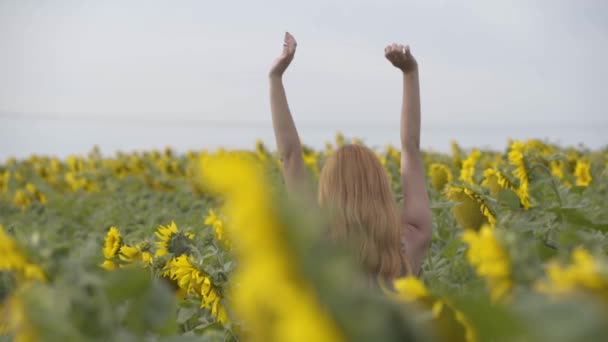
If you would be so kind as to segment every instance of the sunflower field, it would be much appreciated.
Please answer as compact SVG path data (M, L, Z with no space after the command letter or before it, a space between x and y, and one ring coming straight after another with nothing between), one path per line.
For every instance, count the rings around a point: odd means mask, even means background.
M281 162L260 142L250 151L191 151L179 155L171 149L116 154L108 158L95 148L89 154L62 158L35 155L19 160L12 158L0 165L0 341L586 341L605 340L608 330L608 149L590 150L582 146L564 147L538 140L509 141L504 151L464 150L453 141L451 154L423 151L433 215L433 239L419 277L408 276L380 288L366 286L356 263L352 261L346 248L324 239L326 221L314 205L286 195L281 176ZM312 179L317 177L326 157L342 144L362 142L339 135L321 151L304 147L302 153ZM374 149L392 182L396 200L400 201L400 150L390 146Z

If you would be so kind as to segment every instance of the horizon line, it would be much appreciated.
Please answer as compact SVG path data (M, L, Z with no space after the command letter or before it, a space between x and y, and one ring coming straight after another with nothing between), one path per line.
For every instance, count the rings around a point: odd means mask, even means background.
M273 124L271 119L265 120L249 120L229 119L225 120L211 119L163 118L159 116L169 116L191 114L197 114L192 112L170 113L149 113L154 117L137 117L132 114L123 116L115 115L105 115L97 113L74 113L62 114L51 112L46 113L40 112L17 112L8 111L4 112L0 112L0 118L19 119L37 119L59 121L69 121L67 120L109 123L145 124L196 125L238 126L245 125L265 126ZM508 126L531 125L564 126L589 126L591 125L608 126L608 121L570 122L566 121L560 122L552 121L512 122L498 122L494 120L490 122L471 121L451 122L424 122L423 119L422 126L466 126ZM387 121L356 120L328 121L310 121L296 120L298 125L311 126L327 126L336 125L365 126L374 125L372 126L399 125L399 119ZM145 115L144 112L138 115Z

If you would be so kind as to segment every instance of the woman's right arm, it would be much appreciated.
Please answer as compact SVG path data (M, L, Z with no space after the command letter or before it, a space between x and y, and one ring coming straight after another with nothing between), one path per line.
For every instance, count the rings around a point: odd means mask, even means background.
M279 157L282 162L283 168L283 173L287 189L291 193L295 193L304 191L308 193L310 192L308 181L308 177L301 153L301 144L288 104L282 78L285 71L294 57L297 44L293 36L287 32L284 39L283 50L281 54L275 61L272 66L269 74L270 88L270 97L273 126L278 150Z

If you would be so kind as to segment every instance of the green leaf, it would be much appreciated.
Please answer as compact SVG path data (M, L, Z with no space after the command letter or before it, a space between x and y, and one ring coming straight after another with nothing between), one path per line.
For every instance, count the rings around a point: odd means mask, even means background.
M439 201L441 202L432 201L431 205L431 209L447 209L452 208L458 205L459 203L447 201Z
M106 272L106 277L104 286L108 297L111 301L116 304L133 297L136 297L149 288L151 282L150 277L147 273L142 270L136 269L119 269L111 272Z
M554 207L552 208L547 208L547 210L558 214L569 223L578 226L582 228L590 228L599 230L604 231L608 231L608 223L604 222L594 222L588 217L588 213L584 212L583 208L579 207Z
M182 307L178 310L177 319L178 320L176 320L178 324L182 324L189 320L191 318L199 311L198 307L197 307L193 305L192 306Z
M520 200L516 193L509 189L504 189L499 192L498 197L498 201L500 204L505 206L513 210L519 210L521 206L520 204Z

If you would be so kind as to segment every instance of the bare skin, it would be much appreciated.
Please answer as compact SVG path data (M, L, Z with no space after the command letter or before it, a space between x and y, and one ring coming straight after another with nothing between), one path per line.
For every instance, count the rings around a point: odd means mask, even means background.
M404 203L402 222L403 222L404 241L406 248L406 254L414 275L418 274L432 237L432 219L429 199L427 194L423 160L420 151L420 138L421 114L418 65L408 46L393 44L385 47L385 57L397 68L403 73L403 92L400 129L401 143L401 165L402 187Z
M282 78L284 73L294 57L297 45L295 39L290 33L286 32L284 39L283 49L280 55L274 62L269 73L271 109L273 125L279 156L283 164L283 173L287 188L290 193L303 192L312 195L308 177L301 153L301 143L289 108L283 84Z
M392 44L385 49L385 57L403 73L403 100L400 125L402 154L401 165L404 202L402 223L407 256L413 274L418 274L432 236L432 223L430 205L425 185L424 166L420 151L420 103L418 69L417 63L407 46ZM279 156L283 163L283 173L287 188L290 193L304 193L312 197L311 186L301 154L301 143L288 104L282 80L284 73L295 56L297 44L295 38L289 33L285 33L282 54L274 62L269 73L271 109L274 131L277 143Z

